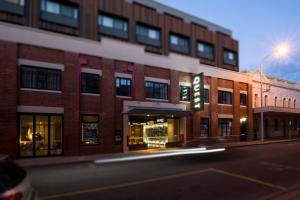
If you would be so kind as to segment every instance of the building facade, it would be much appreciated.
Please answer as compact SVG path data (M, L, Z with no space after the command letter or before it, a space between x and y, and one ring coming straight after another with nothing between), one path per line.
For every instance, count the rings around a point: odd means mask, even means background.
M264 138L268 139L273 138L289 138L296 137L300 136L300 92L300 84L296 82L292 82L278 79L273 77L267 77L263 75L261 80L260 77L260 72L256 71L257 72L252 73L253 81L253 103L254 125L254 134L257 135L257 138L261 138L260 120L261 120L260 114L263 112L264 132ZM263 92L262 105L261 107L261 81L262 80L262 88Z
M239 72L238 57L238 42L232 38L230 30L153 1L145 0L69 0L64 2L52 0L0 0L0 84L0 130L1 134L0 151L15 157L30 157L64 155L79 155L128 151L132 149L151 148L180 145L193 141L201 141L205 139L234 139L239 140L241 135L252 140L252 81L250 75ZM202 91L204 103L204 109L200 111L192 111L194 91L192 87L193 77L200 73L204 74Z

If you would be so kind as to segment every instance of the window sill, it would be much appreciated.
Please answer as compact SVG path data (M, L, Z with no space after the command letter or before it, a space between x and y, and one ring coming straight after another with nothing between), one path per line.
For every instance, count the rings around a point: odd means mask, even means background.
M88 93L81 93L81 95L88 96L94 96L99 97L100 95L101 94Z
M61 94L62 92L63 91L49 90L38 89L24 88L20 88L21 91L25 91L38 92L54 93L56 93Z
M228 106L232 107L232 104L220 104L220 103L217 105L222 106Z
M179 101L180 103L184 103L188 104L192 103L189 101Z
M151 101L158 101L165 102L169 102L169 100L167 99L160 99L150 98L146 98L146 100Z
M117 95L116 98L128 99L132 99L132 96L121 96Z
M79 19L71 18L73 17L68 17L56 14L48 13L50 12L41 11L41 19L45 21L52 22L62 25L69 26L69 27L78 28L79 26Z
M246 105L240 105L240 107L244 108L248 108L247 107Z

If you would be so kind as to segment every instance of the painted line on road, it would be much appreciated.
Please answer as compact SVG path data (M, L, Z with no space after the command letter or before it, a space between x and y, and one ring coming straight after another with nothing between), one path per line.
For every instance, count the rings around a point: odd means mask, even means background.
M52 195L41 197L38 199L43 200L57 199L59 198L68 197L85 194L88 193L99 192L108 190L117 189L133 186L137 185L150 183L154 182L167 180L174 179L182 177L194 175L198 174L213 171L210 169L203 169L205 170L200 170L188 172L166 176L138 181L131 182L119 184L112 185L96 188L89 189L72 192L69 192L60 194Z
M210 168L210 170L218 173L233 177L247 181L255 183L261 185L276 189L281 190L286 190L287 188L264 181L257 179L245 176L230 172L214 168Z

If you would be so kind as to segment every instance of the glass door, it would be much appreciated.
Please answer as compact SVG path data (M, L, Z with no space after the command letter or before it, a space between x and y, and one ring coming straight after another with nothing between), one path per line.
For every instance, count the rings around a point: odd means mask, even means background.
M33 156L33 115L21 115L19 119L19 148L20 156L23 157L28 157Z
M38 115L35 119L35 152L36 156L44 156L48 155L49 148L48 147L48 116L42 116Z

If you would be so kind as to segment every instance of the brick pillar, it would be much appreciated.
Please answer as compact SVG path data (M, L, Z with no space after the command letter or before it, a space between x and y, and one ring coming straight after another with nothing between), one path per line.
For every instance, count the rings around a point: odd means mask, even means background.
M232 131L232 135L236 136L236 137L240 136L240 93L239 82L234 81L233 92L233 114ZM239 139L238 137L237 139Z
M18 72L17 61L17 55L18 47L16 43L12 43L8 42L0 41L0 64L1 68L0 73L0 130L1 137L0 142L0 153L7 154L14 158L17 154L17 143L18 139L17 134L17 98L18 84L17 77Z
M65 52L64 57L64 70L62 78L62 90L63 94L64 114L64 155L78 155L80 147L80 75L81 73L79 63L79 54L73 53Z
M211 77L210 94L210 112L211 110L210 117L210 124L211 122L210 129L210 136L213 137L217 137L218 135L218 79L214 77Z
M101 108L103 116L102 123L102 135L104 148L106 152L110 152L114 151L115 143L114 145L115 123L115 119L114 115L115 111L115 81L114 72L115 70L114 61L109 59L102 59L102 63L103 69L102 67L101 94Z
M247 121L248 131L248 140L253 140L253 113L252 106L253 104L252 99L253 101L252 96L252 84L248 84L247 101L247 113L248 117Z
M174 70L170 70L170 86L169 90L170 90L169 92L170 98L169 98L171 103L179 103L179 95L180 97L179 90L179 72Z
M134 82L134 89L133 87L134 93L134 100L140 101L144 101L145 99L145 89L144 72L144 65L139 64L135 64Z

